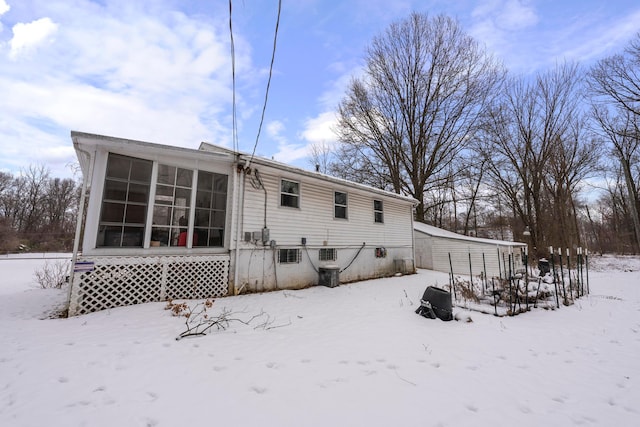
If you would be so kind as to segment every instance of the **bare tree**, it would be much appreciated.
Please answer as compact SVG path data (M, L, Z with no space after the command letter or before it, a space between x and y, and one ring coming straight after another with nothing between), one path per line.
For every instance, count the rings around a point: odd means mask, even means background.
M593 115L604 133L611 143L613 156L619 162L626 186L626 196L630 199L628 203L633 221L633 228L635 239L635 250L640 252L640 196L639 192L640 174L637 170L640 156L640 34L639 32L622 54L614 55L599 61L590 71L587 80L592 97L592 107Z
M601 129L611 144L611 152L614 158L619 165L619 169L624 180L626 191L622 194L629 200L628 204L632 221L633 233L635 237L635 245L636 251L640 251L640 197L638 185L640 184L640 171L637 167L640 163L640 116L632 114L629 110L622 108L617 108L618 115L610 115L609 110L601 105L593 104L592 113Z
M75 222L75 214L78 202L77 197L77 183L73 180L68 178L66 179L54 178L49 180L46 197L46 203L45 208L47 225L51 233L56 233L61 236L69 233L73 231L73 225Z
M24 182L24 192L21 196L20 201L21 208L20 209L21 215L18 230L23 233L38 233L43 225L43 221L45 209L47 185L50 177L48 169L42 165L37 166L31 165L28 169L24 169L20 177Z
M458 22L442 14L433 18L414 12L408 19L392 24L384 34L375 38L367 51L364 77L353 79L345 97L339 106L337 133L349 157L339 156L343 168L352 170L351 175L360 175L368 184L388 186L395 192L411 195L420 202L416 210L416 220L425 221L425 193L446 171L453 159L465 148L477 129L478 122L491 98L496 92L504 75L503 67L495 60L474 40L463 32ZM364 173L352 173L365 169ZM367 180L375 175L373 182Z
M319 143L315 143L310 146L310 152L309 159L311 163L317 172L320 172L325 174L329 173L329 170L333 151L331 146L324 140Z
M0 173L0 249L9 251L16 250L20 241L31 247L38 247L45 250L52 250L69 249L73 239L75 219L77 213L78 195L78 186L74 180L70 179L50 178L48 170L43 166L32 166L23 170L16 176L6 173Z
M486 122L485 133L480 148L488 162L488 172L494 187L506 197L515 216L519 221L513 234L522 236L526 226L531 235L527 239L533 248L541 252L552 237L546 235L548 225L556 220L550 216L550 206L561 198L570 195L560 194L550 200L544 189L550 169L556 167L563 191L576 191L576 181L580 176L571 176L571 185L567 186L569 170L576 163L575 155L564 151L574 149L584 143L581 134L575 133L583 119L579 107L581 97L579 85L579 70L576 64L561 64L550 72L539 74L533 82L521 78L512 80L506 89L504 100L492 109ZM553 163L554 156L562 156L556 158L557 162ZM565 158L563 165L560 158Z
M635 116L640 116L640 33L637 33L635 38L628 45L623 54L614 55L598 61L589 72L587 83L596 103L610 104L627 111Z

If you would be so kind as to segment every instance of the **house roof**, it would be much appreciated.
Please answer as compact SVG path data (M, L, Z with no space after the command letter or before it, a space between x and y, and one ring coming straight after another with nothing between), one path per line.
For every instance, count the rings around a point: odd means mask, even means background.
M141 141L109 136L81 132L75 131L71 131L71 136L83 173L87 173L88 167L88 155L82 147L103 146L107 146L116 150L123 150L130 153L144 153L149 154L149 152L160 153L167 155L177 155L184 158L197 159L202 159L207 156L212 160L219 160L227 158L232 158L232 152L204 152L200 150Z
M410 204L417 205L418 201L412 197L399 194L369 186L319 172L311 171L266 158L251 155L251 154L239 152L234 152L226 148L214 145L203 141L200 146L200 150L224 153L235 153L248 164L255 164L278 169L300 175L322 180L336 184L372 193L391 198L397 199Z
M408 204L416 205L418 201L413 198L335 177L318 172L314 172L265 158L255 156L205 142L201 143L199 149L193 149L102 135L75 131L71 131L71 135L83 173L87 173L89 161L88 153L83 150L81 145L88 146L104 145L129 152L149 153L151 151L168 155L174 154L182 157L203 160L203 156L209 156L210 160L218 160L225 159L243 161L247 164L253 163L286 171L299 175L306 176L359 190L402 201Z
M500 240L467 236L463 235L420 222L414 222L414 231L425 234L430 236L463 241L472 242L495 245L498 246L507 246L522 247L526 246L526 243Z

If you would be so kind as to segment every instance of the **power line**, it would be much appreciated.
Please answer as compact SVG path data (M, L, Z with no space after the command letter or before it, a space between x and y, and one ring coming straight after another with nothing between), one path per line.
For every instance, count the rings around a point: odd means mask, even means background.
M232 73L232 139L234 152L238 150L237 135L236 103L235 64L235 51L233 34L232 21L232 0L229 0L229 21L230 41L231 51Z
M259 126L257 134L256 139L252 153L249 163L250 164L253 159L258 143L260 134L264 119L265 112L267 104L271 79L277 44L277 38L280 18L281 10L281 0L278 0L278 10L276 24L275 28L273 45L272 54L267 85L265 93L265 97Z

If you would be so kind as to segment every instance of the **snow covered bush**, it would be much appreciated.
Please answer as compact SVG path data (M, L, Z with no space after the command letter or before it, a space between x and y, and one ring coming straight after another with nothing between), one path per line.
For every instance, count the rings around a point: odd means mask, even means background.
M43 289L60 289L66 285L68 281L69 269L69 261L61 261L51 262L47 261L42 268L35 270L34 274L34 278L37 284Z

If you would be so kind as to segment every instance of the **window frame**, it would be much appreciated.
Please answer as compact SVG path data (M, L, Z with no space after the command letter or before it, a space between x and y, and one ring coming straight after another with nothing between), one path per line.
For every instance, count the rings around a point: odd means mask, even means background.
M84 241L87 248L86 253L130 253L141 250L160 253L182 253L187 250L214 251L224 250L228 242L229 212L229 186L233 178L222 166L199 169L197 164L184 159L171 159L165 156L156 157L131 155L118 151L105 151L101 161L104 166L102 178L101 197L92 201L90 209L96 212L91 228L95 229ZM109 166L115 157L117 162L120 158L129 160L129 177L135 170L136 162L142 162L149 168L150 172L145 169L144 173L149 175L146 188L137 194L138 198L144 197L144 202L136 203L143 206L145 210L143 214L139 214L141 221L137 226L135 244L122 245L122 230L119 245L105 245L105 233L111 231L105 226L117 224L105 223L102 212L106 208L116 209L110 206L110 198L121 199L120 205L126 203L128 186L123 165L113 172L109 172ZM195 243L197 229L195 216L197 204L198 173L211 174L221 180L213 179L214 191L216 195L215 218L209 211L209 226L216 229L217 235L199 244ZM169 167L169 175L173 175L173 184L165 182L160 173L163 167ZM157 222L158 216L154 217L155 208L168 209L163 221ZM109 214L122 215L126 220L126 210L122 207ZM183 246L175 238L167 245L167 238L178 237L185 241ZM180 215L184 216L186 224L181 226L177 219ZM172 228L180 229L186 236L178 236ZM116 184L110 186L109 182L113 180L111 175L117 175ZM163 239L157 239L157 231L164 231ZM169 220L167 215L175 216L173 211L177 208L178 216ZM188 181L189 176L191 180L190 188L180 183ZM176 197L187 199L183 206ZM172 192L172 200L169 200L168 190ZM118 192L109 196L108 191ZM157 204L157 197L164 200ZM178 197L177 189L181 191Z
M160 237L166 235L166 241L164 247L170 247L189 248L193 239L189 239L193 205L193 190L195 179L197 175L197 170L157 162L158 173L156 173L152 211L150 247L162 247ZM172 176L166 175L171 181L161 180L161 167L172 172ZM157 222L163 210L168 213L166 223ZM180 181L183 172L188 176L188 186ZM158 189L171 190L171 197L167 194L159 194ZM184 205L179 204L179 194L187 198ZM183 214L178 219L179 211ZM155 244L151 242L159 242Z
M229 176L221 173L210 171L198 170L197 180L195 184L196 198L194 202L194 210L193 233L194 237L192 240L193 247L204 248L217 248L224 247L226 232ZM198 206L199 202L198 197L204 194L210 195L209 206ZM202 179L205 175L211 175L211 188L206 188L200 186ZM199 215L205 212L209 215L207 225L200 224L201 219ZM222 213L222 226L217 225L219 220L214 217ZM215 239L219 241L220 245L210 245L211 239ZM204 233L206 233L206 245L203 244ZM224 202L219 198L224 195ZM220 184L224 180L224 185Z
M299 264L301 261L301 256L302 252L300 248L278 248L278 264Z
M384 204L382 200L378 199L374 199L373 201L374 223L380 224L384 224ZM378 202L379 204L379 210L376 205Z
M320 248L318 254L319 261L336 261L337 259L337 249L335 248Z
M96 238L94 248L99 249L144 248L147 226L151 192L153 191L153 173L154 161L116 153L108 153L105 164L102 194L100 199L99 212L97 220ZM109 176L110 159L115 163L123 160L128 162L127 177L121 176L115 171ZM141 215L142 222L129 222L128 214L131 207L145 210ZM140 174L140 169L133 170L136 163L145 164L148 168L148 176L138 180L133 173ZM132 192L132 187L146 188L143 195L146 200L131 200ZM116 232L115 228L120 228L118 240L118 244L105 244L108 238L107 233ZM109 191L117 192L123 183L125 188L124 194L120 197L109 197ZM129 233L129 239L134 238L140 244L124 244L127 237ZM117 209L122 208L122 213L109 213L108 209ZM121 220L115 221L115 217L105 219L106 214L121 217Z
M334 219L343 220L348 220L349 216L348 215L348 199L349 201L348 193L343 191L334 190L333 194L334 204ZM344 195L344 204L338 203L337 198L338 195ZM344 211L344 216L339 216L338 213L339 209Z
M290 179L284 178L280 178L280 191L279 206L285 208L300 209L301 203L301 192L300 190L301 186L299 181L294 181ZM286 182L294 185L297 190L297 193L291 192L285 192L282 185ZM294 200L296 201L295 205L287 204L284 203L285 200Z

